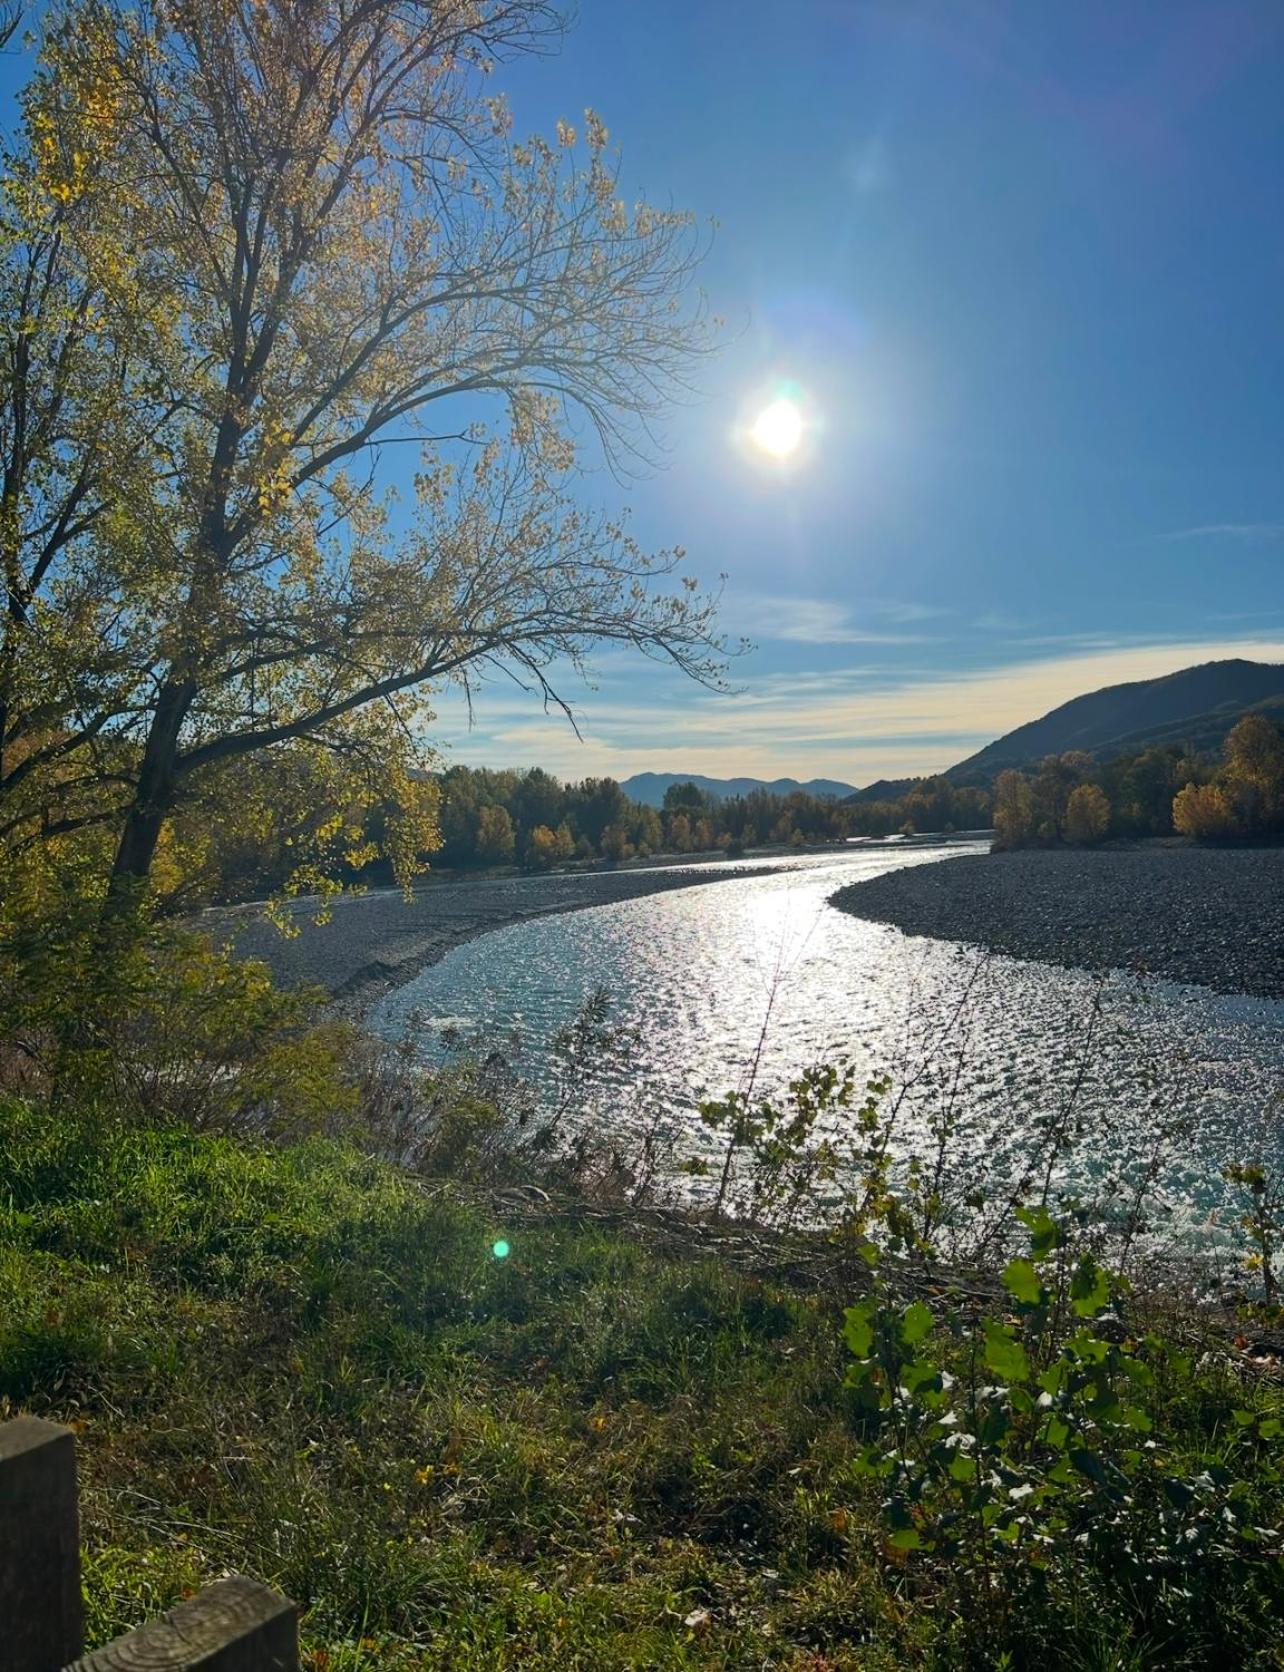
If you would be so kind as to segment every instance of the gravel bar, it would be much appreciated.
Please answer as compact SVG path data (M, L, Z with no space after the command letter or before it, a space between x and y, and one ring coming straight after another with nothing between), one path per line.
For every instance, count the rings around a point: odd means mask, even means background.
M380 993L407 980L457 946L481 934L530 918L625 901L656 893L752 875L761 876L781 868L688 862L660 868L642 866L610 871L421 881L410 900L397 888L340 897L331 902L331 922L315 924L316 900L293 901L288 909L300 932L289 939L265 919L261 905L213 909L198 917L193 925L232 943L239 956L264 960L278 984L321 986L343 1010L362 1010Z
M1140 970L1181 983L1199 984L1220 992L1284 999L1284 848L1215 849L1140 847L1126 849L1019 851L967 857L891 872L837 891L830 903L856 916L894 926L911 935L973 943L1012 957L1094 970Z

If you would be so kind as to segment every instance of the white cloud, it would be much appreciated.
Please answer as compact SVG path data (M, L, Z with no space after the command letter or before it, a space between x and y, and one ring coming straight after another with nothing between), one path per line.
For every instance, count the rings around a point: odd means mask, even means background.
M851 610L831 600L762 593L747 593L728 598L719 614L726 631L761 641L780 641L816 644L870 644L901 645L930 642L928 636L854 624ZM922 620L934 612L914 605L892 603L871 606L869 612L896 621Z

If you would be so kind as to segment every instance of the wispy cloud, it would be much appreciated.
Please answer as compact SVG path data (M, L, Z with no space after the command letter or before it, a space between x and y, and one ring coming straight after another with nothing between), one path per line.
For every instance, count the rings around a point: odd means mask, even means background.
M994 738L1084 692L1106 685L1155 677L1198 663L1234 656L1284 663L1283 637L1076 647L1046 658L1033 657L967 672L811 671L765 677L734 697L716 697L658 675L639 698L609 682L600 696L589 696L580 715L583 742L533 701L497 688L479 699L477 731L467 732L457 705L442 697L442 724L433 731L452 745L453 758L488 765L542 764L568 778L603 772L622 777L641 770L705 772L717 776L828 776L855 782L941 770Z
M724 624L730 631L760 641L800 642L817 645L851 644L878 645L903 645L931 642L930 637L877 625L867 625L853 618L852 609L828 599L751 593L728 599L721 613ZM894 623L924 620L931 612L911 604L890 602L862 612Z
M1206 524L1168 532L1158 537L1162 542L1179 543L1225 540L1248 544L1284 542L1284 522L1261 522L1234 522Z

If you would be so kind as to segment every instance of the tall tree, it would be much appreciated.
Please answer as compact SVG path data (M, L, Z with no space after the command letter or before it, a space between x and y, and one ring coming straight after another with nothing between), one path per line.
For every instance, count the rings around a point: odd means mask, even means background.
M541 49L560 25L544 0L339 0L193 0L133 10L87 0L50 31L28 133L83 130L85 108L101 110L100 132L85 137L113 237L132 252L149 294L168 298L167 330L131 346L120 380L144 447L104 521L84 535L103 564L129 570L117 596L136 678L105 724L126 761L112 894L125 900L148 875L164 823L204 777L228 762L302 738L363 763L394 791L415 758L431 690L502 670L564 708L559 670L580 668L594 642L622 641L708 682L720 678L721 646L694 582L665 586L682 553L644 553L617 521L587 515L565 492L577 411L617 468L646 446L652 422L708 343L701 307L680 302L701 250L690 217L620 200L600 120L588 112L583 141L564 123L555 142L514 143L503 101L486 95L487 76L504 55ZM422 449L411 526L389 516L380 449L406 444ZM98 222L75 245L92 279Z

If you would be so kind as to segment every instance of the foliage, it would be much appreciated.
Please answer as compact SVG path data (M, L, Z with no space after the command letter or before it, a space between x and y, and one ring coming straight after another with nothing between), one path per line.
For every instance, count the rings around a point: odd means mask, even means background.
M1110 806L1105 794L1097 784L1081 783L1074 788L1067 799L1064 832L1066 842L1077 845L1093 844L1103 839L1109 830L1110 820Z
M1189 783L1175 795L1172 806L1172 823L1177 833L1198 839L1222 839L1235 835L1238 828L1236 817L1223 789L1215 783L1203 784Z
M1259 1523L1281 1511L1281 1423L1242 1410L1216 1463L1190 1459L1154 1421L1155 1388L1192 1374L1191 1360L1153 1334L1136 1340L1120 1318L1121 1282L1071 1239L1070 1226L1040 1208L1018 1211L1030 1235L1028 1255L1011 1259L1003 1275L1008 1310L994 1314L972 1299L939 1295L902 1304L878 1275L871 1295L846 1311L845 1337L854 1359L847 1376L862 1406L870 1435L856 1472L879 1483L890 1547L929 1559L997 1650L1011 1630L1012 1616L1083 1587L1094 1590L1101 1574L1135 1597L1153 1632L1180 1632L1194 1584L1205 1593L1256 1563L1272 1563L1279 1530Z
M119 923L109 938L103 935L100 898L91 893L81 897L46 894L34 911L32 896L0 899L0 1081L38 1091L54 1108L93 1107L110 1124L185 1124L197 1130L246 1131L278 1137L341 1128L357 1111L357 1095L347 1070L352 1031L322 1012L320 992L277 989L264 965L235 958L197 931L135 917Z
M1035 830L1033 798L1029 783L1024 774L1013 768L999 774L996 784L993 817L997 844L1002 847L1014 847L1023 845L1031 839Z
M950 1566L938 1551L900 1549L887 1538L884 1479L855 1467L882 1416L843 1377L845 1349L838 1304L677 1246L647 1248L644 1232L514 1216L507 1202L475 1203L318 1139L283 1151L173 1133L108 1130L101 1122L0 1102L0 1404L75 1423L79 1434L89 1626L96 1644L229 1568L258 1574L303 1603L305 1666L361 1672L377 1667L672 1668L778 1665L802 1672L1007 1664L1016 1667L1271 1665L1282 1594L1267 1544L1228 1564L1217 1552L1251 1523L1274 1525L1281 1399L1270 1383L1241 1387L1212 1354L1180 1363L1141 1340L1118 1351L1153 1366L1153 1381L1120 1384L1153 1427L1130 1431L1161 1454L1154 1480L1200 1483L1180 1523L1204 1529L1207 1505L1228 1496L1238 1525L1200 1533L1199 1557L1143 1588L1114 1566L1116 1506L1086 1543L1021 1569L995 1533L993 1563L1010 1562L1021 1607L960 1613ZM1107 1372L1075 1358L1065 1407L1092 1431L1117 1421L1090 1391ZM921 1316L880 1290L920 1358L955 1344L943 1321L923 1336ZM1036 1365L1031 1287L1020 1275L1008 1329ZM1105 1488L1084 1475L1068 1491L1109 1504ZM984 1384L1023 1387L1008 1362ZM512 1249L502 1262L489 1252L500 1234ZM1069 1562L1077 1590L1055 1581Z
M419 806L414 773L429 765L430 690L504 670L556 703L553 669L581 668L594 643L621 642L716 684L723 659L709 600L674 575L682 553L644 553L620 519L590 514L569 497L577 410L612 464L626 466L710 339L700 305L683 300L703 247L689 216L620 199L600 119L520 144L486 81L497 57L541 50L559 24L542 0L404 10L393 2L301 14L289 0L118 10L88 1L48 14L19 139L6 164L0 338L10 381L0 435L7 499L0 536L7 599L0 648L0 842L11 845L102 826L111 836L112 909L128 909L166 842L199 870L208 866L199 810L256 781L241 763L274 750L271 773L305 758L314 788L329 792L304 840L331 866L335 836L352 827L362 845L385 809L410 826L386 851L401 876L436 839L430 800ZM377 447L419 448L412 515L393 517ZM259 811L249 821L266 844L295 834L264 830Z
M1228 734L1225 749L1224 788L1235 809L1240 828L1248 834L1264 833L1284 828L1284 732L1263 714L1250 712L1242 717Z
M1276 1270L1279 1252L1284 1235L1284 1196L1277 1180L1262 1165L1250 1163L1236 1163L1224 1169L1224 1178L1240 1190L1244 1205L1239 1227L1247 1234L1249 1249L1243 1261L1245 1272L1261 1283L1264 1302L1269 1309L1275 1304L1279 1291L1279 1280Z
M1046 758L1033 777L1011 768L996 780L994 818L997 846L1012 847L1059 842L1089 844L1112 836L1164 836L1172 833L1205 840L1267 835L1284 830L1284 732L1262 713L1248 712L1228 732L1220 765L1174 747L1157 746L1101 764L1078 752Z

